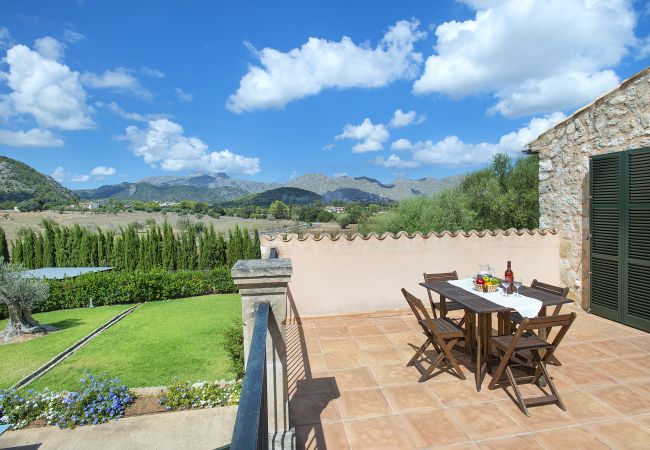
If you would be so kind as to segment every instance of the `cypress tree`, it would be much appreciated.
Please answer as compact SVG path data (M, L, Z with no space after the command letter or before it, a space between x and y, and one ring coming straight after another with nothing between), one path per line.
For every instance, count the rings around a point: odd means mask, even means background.
M161 251L162 257L162 265L164 269L169 270L176 270L176 252L175 250L176 246L175 237L171 225L165 220L163 227L162 247Z
M12 242L12 250L11 261L18 264L22 264L23 260L23 252L22 239L18 238Z
M2 227L0 227L0 256L5 262L9 262L10 260L9 246L6 237L6 235Z
M249 233L247 228L243 228L242 233L242 255L243 259L252 259L252 250L253 244Z
M22 254L22 263L26 268L31 269L35 268L34 260L35 248L35 236L33 230L29 229L24 232L24 236Z
M255 229L254 233L253 244L253 250L251 259L261 259L261 245L259 231L258 229Z
M43 225L45 229L44 237L43 250L42 263L43 267L56 267L55 242L55 233L54 228L50 220L44 220Z
M219 232L216 237L215 260L215 267L226 267L227 263L227 246L225 241L221 232Z
M44 240L42 235L40 232L35 236L34 243L34 263L33 261L34 268L39 268L43 267L43 254Z

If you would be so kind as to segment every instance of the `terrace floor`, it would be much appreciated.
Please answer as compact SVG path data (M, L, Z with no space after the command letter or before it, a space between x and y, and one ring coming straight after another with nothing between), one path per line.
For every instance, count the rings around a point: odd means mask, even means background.
M566 406L566 413L554 405L530 408L530 418L524 415L503 389L488 391L490 376L486 376L481 393L476 391L472 372L463 364L467 380L463 381L445 371L423 383L418 383L419 371L405 365L414 353L411 345L420 345L425 339L411 313L373 314L304 319L287 327L290 410L296 429L298 448L329 449L425 448L447 446L457 448L647 448L650 443L650 334L586 313L574 307L565 307L563 311L576 310L578 317L556 353L563 365L548 368ZM525 395L540 395L529 384L522 389Z

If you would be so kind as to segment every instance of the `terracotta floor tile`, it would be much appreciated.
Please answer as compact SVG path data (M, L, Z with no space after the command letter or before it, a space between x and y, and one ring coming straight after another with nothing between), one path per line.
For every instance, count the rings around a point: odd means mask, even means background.
M370 368L376 380L380 385L384 386L406 384L417 384L420 376L419 372L412 366L408 367L404 364L397 364L395 365L372 365Z
M412 348L414 354L413 346L418 347L422 345L426 340L426 336L421 332L420 333L414 332L409 332L405 333L391 333L386 335L389 340L397 347L406 351Z
M353 338L347 337L342 338L319 338L321 348L323 353L342 352L356 352L358 349L355 342Z
M567 379L573 386L580 387L584 387L608 384L614 384L616 381L611 377L606 374L606 372L597 370L597 364L580 364L572 364L556 368L557 370L550 372L552 377L555 372L561 372L561 376Z
M342 422L337 422L333 423L325 423L321 425L305 425L296 427L296 448L299 450L311 450L338 449L345 450L350 448L347 438L344 426Z
M643 355L626 358L626 362L627 361L641 368L647 373L650 375L650 354L648 355Z
M325 360L323 354L315 353L304 355L300 354L292 355L287 358L288 372L292 372L297 371L304 374L306 370L311 373L323 372L327 371Z
M512 417L528 431L537 431L546 429L563 427L573 425L575 425L575 421L572 419L556 405L552 404L528 408L529 416L525 415L514 401L508 400L504 400L498 402L507 412Z
M506 450L513 449L511 450L530 449L543 449L533 438L527 435L519 435L521 436L516 436L491 440L478 442L479 449L494 450Z
M635 389L639 389L645 393L646 395L650 396L650 382L645 382L641 383L635 383L627 385Z
M619 449L636 449L647 448L650 438L650 431L641 425L631 420L628 419L624 420L618 420L588 425L586 429L614 448Z
M380 330L384 333L391 333L404 332L409 330L411 328L406 326L404 321L400 317L396 316L389 319L375 319L375 323Z
M633 419L647 427L649 430L650 428L650 414L643 414L645 415L635 416L634 415Z
M533 434L534 439L539 442L542 446L548 450L556 450L575 449L592 450L609 449L606 445L587 431L578 427L567 428L569 429L555 430L550 430L538 432Z
M650 353L650 336L646 334L628 340L631 344L643 350L648 353Z
M507 415L505 411L494 402L488 403L481 403L452 408L448 410L454 419L456 419L464 431L474 440L479 440L506 435L519 433L523 433L525 429Z
M650 380L650 373L637 365L628 361L627 359L619 358L603 360L597 363L598 370L607 373L607 375L619 381L625 382ZM648 355L648 359L650 359L650 355Z
M360 336L379 335L383 335L383 332L373 323L362 325L348 325L348 329L351 336Z
M289 388L289 392L290 396L301 396L323 394L334 396L338 396L338 390L335 379L326 372L314 373L308 378L302 377L295 380L290 379Z
M391 416L346 422L345 425L351 446L354 450L361 449L399 449L399 450L412 448L411 442L404 432L398 419L394 416Z
M301 343L301 345L304 345L304 349L309 353L322 353L321 348L319 344L319 340L316 338L306 338Z
M608 354L612 357L624 358L625 357L635 356L647 354L637 346L625 340L611 340L592 343L592 345L601 351Z
M565 405L567 414L576 421L580 423L590 422L614 418L622 416L622 413L606 403L601 401L598 397L587 391L575 390L564 393L560 392L561 397Z
M331 395L313 395L302 397L294 397L289 403L292 422L296 425L318 424L322 422L327 422L340 421L341 417L337 403L337 400L333 399Z
M462 381L451 381L442 383L428 384L429 389L440 399L445 406L457 406L465 404L480 402L490 401L491 397L483 391L478 392L473 381L472 377L468 377L468 380Z
M343 419L351 419L378 416L390 414L390 408L383 395L381 389L362 389L364 390L345 391L341 392L341 396L339 402Z
M338 352L334 353L328 353L324 354L325 359L327 366L329 370L344 369L364 366L360 356L357 352Z
M442 405L426 386L421 384L419 385L399 386L383 388L383 392L392 408L396 412L411 412L429 409L440 408Z
M314 325L309 327L297 327L294 329L287 329L287 333L288 339L313 338L317 337L317 333Z
M416 448L425 448L429 447L455 444L469 441L469 437L466 434L449 416L445 411L441 409L413 414L400 415L399 418L403 432L408 435Z
M609 357L608 354L598 349L596 346L589 343L584 344L564 345L559 347L556 354L557 358L564 364L583 363L586 361L593 361Z
M405 359L403 354L391 346L391 347L380 349L360 350L361 357L369 366L378 365L392 364L405 363L409 360Z
M338 325L322 326L316 325L316 331L319 338L347 337L350 335L347 327L343 325Z
M378 387L378 385L369 369L364 367L350 369L336 370L330 372L330 375L335 378L335 383L340 391L351 390L365 388Z
M606 387L590 390L591 393L611 406L624 413L634 415L650 412L650 397L641 390L633 385L615 385L617 386Z
M383 335L374 335L372 336L360 336L355 338L356 345L361 349L367 350L368 349L378 349L393 348L392 343Z

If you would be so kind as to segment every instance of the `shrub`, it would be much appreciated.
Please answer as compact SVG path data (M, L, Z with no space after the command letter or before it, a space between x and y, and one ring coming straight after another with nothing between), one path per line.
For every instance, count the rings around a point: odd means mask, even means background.
M168 272L161 269L148 272L109 272L85 274L75 278L68 278L61 280L48 280L50 291L49 295L34 311L48 311L87 307L91 299L94 306L135 303L147 301L156 301L215 293L237 293L237 288L231 278L229 270L221 268L208 271L188 271ZM0 308L0 318L6 317L6 309Z
M223 406L237 405L241 397L242 385L240 382L220 383L211 383L203 382L192 384L179 382L169 386L167 390L160 397L160 404L165 406L167 410L172 410L198 408L209 408Z
M106 375L97 379L89 374L80 379L80 387L78 391L56 393L46 390L41 393L30 391L21 393L14 390L0 391L0 424L12 423L15 428L23 428L33 420L45 419L49 425L55 424L61 428L73 428L77 426L102 423L122 417L127 406L135 399L126 386L122 384L119 379L111 379Z
M244 357L243 334L243 324L239 321L235 321L224 329L222 332L223 339L222 344L223 348L228 355L231 370L235 373L237 378L240 379L244 377Z

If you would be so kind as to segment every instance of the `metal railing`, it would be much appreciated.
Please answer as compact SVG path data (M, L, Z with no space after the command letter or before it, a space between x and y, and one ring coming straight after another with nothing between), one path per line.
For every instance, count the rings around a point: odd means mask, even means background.
M266 357L266 341L269 318L271 313L269 303L260 303L257 308L254 328L250 345L241 398L239 404L230 450L250 450L254 449L263 450L268 450L268 415L267 392Z

